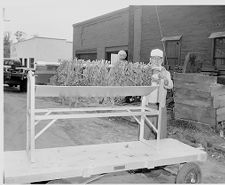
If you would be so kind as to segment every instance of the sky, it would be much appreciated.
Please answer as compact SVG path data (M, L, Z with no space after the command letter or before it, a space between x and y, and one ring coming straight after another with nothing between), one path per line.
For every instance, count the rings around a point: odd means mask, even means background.
M181 2L172 1L152 0L3 0L3 8L5 8L5 16L4 26L4 30L11 32L13 40L15 41L15 37L13 36L16 31L21 31L25 32L28 39L34 35L57 38L67 39L68 41L72 41L73 38L72 33L72 25L79 22L114 11L119 9L128 7L130 5L150 5L181 4ZM182 1L182 4L212 4L211 0L202 2L194 0L190 0L188 1ZM221 3L219 0L218 2L220 5Z

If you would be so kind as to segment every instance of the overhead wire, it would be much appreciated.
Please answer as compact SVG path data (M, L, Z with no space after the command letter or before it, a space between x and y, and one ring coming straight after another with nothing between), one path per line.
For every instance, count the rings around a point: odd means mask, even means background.
M156 7L155 5L156 16L157 14L157 20L159 27L159 28L161 39L163 38L163 34L161 25L159 16L158 11L157 5ZM163 50L165 54L166 66L167 71L169 67L167 57L165 46L164 42L162 41Z

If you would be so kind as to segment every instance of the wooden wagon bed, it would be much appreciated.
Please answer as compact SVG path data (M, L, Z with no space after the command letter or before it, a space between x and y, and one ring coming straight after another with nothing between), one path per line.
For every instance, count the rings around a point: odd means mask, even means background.
M202 151L189 146L173 139L164 139L160 140L150 140L145 142L137 141L118 143L103 144L65 147L41 149L36 149L35 155L36 163L30 163L28 159L25 151L15 151L5 152L5 183L25 183L43 181L62 178L78 177L81 176L86 177L97 174L134 169L146 168L150 169L154 167L194 161L202 161L206 160L206 153Z
M176 164L184 163L192 161L205 161L207 156L205 152L182 143L173 139L161 139L160 134L162 124L161 117L162 108L165 106L166 94L162 80L159 86L143 86L135 87L131 86L119 87L94 87L88 86L84 87L52 86L41 86L35 85L33 73L29 71L28 76L27 109L27 137L26 150L22 151L6 151L4 154L4 179L5 183L26 183L44 181L56 179L75 177L87 177L98 174L111 172L145 168L151 169L155 167ZM58 120L66 119L102 117L110 117L114 116L131 116L136 120L139 125L139 136L138 141L77 146L71 146L55 148L35 149L35 142L48 128ZM142 96L142 101L141 106L99 107L73 108L57 108L35 109L35 97L56 97L58 96L108 97L123 96ZM157 135L157 140L148 140L144 139L144 124L148 124ZM35 126L41 123L44 120L49 122L42 130L37 133L35 131ZM157 123L153 124L148 116L158 116ZM158 108L154 109L148 106L148 102L158 104Z

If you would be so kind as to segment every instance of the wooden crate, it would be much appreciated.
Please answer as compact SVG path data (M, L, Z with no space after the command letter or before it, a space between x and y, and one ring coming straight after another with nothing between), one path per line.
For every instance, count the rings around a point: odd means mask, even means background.
M217 84L216 86L212 87L211 94L213 98L213 106L216 110L216 118L217 122L225 121L225 85Z
M219 120L223 119L225 120L224 116L225 98L225 90L224 86L218 85L216 76L210 76L202 74L194 73L174 73L174 89L175 93L174 97L175 105L175 118L180 119L190 120L198 122L204 123L211 126L215 126Z

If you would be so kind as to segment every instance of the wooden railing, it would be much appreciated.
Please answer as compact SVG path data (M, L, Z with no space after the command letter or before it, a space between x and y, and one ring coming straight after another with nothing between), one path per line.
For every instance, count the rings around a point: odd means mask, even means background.
M28 75L27 108L27 141L26 148L28 156L31 162L35 162L35 140L39 138L46 130L58 120L64 119L79 118L109 117L127 116L131 116L138 122L140 126L139 133L139 140L144 142L144 124L147 123L153 130L157 135L157 140L161 139L160 138L161 122L161 110L165 105L166 95L166 91L163 86L163 80L161 80L160 85L156 86L61 86L39 85L35 85L35 77L33 72L29 71ZM93 107L71 108L57 108L35 109L35 97L58 97L60 96L66 96L89 97L105 97L128 96L142 96L142 101L141 106L122 106L100 107ZM35 134L35 127L43 120L51 120L42 130ZM158 116L158 121L157 126L153 125L147 116ZM157 109L150 108L147 103L158 103L159 105Z

